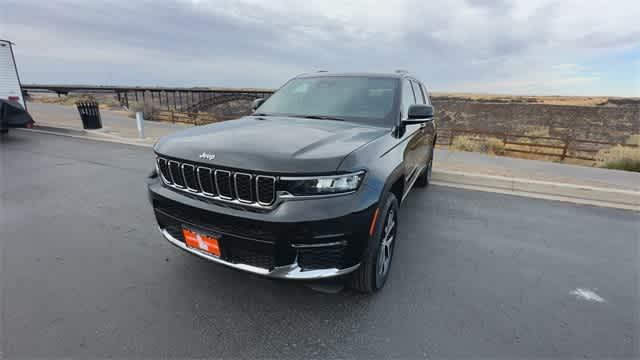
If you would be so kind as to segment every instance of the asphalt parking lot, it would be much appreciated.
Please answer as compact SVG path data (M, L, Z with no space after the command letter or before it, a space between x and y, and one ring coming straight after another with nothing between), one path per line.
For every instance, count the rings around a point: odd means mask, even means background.
M302 284L270 280L224 268L179 251L159 237L147 198L144 180L153 166L151 149L16 131L0 141L0 203L2 355L6 357L162 357L307 358L453 357L498 358L639 357L639 264L640 214L632 212L436 186L412 192L401 209L399 243L388 283L383 291L370 297L346 290L335 294L317 292Z

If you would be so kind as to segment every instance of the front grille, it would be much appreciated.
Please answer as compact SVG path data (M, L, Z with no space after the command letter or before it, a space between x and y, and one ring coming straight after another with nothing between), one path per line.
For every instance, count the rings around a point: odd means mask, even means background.
M248 239L258 240L275 243L277 237L277 232L280 227L278 223L272 223L232 216L221 213L213 213L171 201L160 201L154 200L154 207L157 212L182 220L182 223L188 222L198 227L206 229L213 232Z
M173 187L213 198L230 201L237 201L248 204L267 206L272 205L276 199L276 178L272 176L258 175L241 172L234 172L222 169L216 169L196 164L157 157L157 165L163 182Z

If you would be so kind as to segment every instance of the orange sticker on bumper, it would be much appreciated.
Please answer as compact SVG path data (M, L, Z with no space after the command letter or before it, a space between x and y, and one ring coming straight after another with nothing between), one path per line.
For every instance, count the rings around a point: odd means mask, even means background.
M183 235L186 243L188 247L198 249L219 257L221 254L219 243L217 238L210 236L204 235L188 229L183 229Z

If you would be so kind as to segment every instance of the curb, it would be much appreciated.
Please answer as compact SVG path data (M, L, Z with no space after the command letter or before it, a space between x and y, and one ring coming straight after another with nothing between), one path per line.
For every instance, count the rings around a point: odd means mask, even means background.
M488 175L454 171L434 170L432 176L433 184L503 193L507 194L556 200L585 204L640 211L640 191L615 189L546 181Z
M527 197L561 201L636 211L640 211L640 191L624 190L536 180L443 170L434 169L432 175L432 184L438 185ZM15 129L18 130L35 132L39 133L123 144L147 148L152 148L153 145L141 141L88 130L82 130L59 127L52 127L39 125L31 129Z

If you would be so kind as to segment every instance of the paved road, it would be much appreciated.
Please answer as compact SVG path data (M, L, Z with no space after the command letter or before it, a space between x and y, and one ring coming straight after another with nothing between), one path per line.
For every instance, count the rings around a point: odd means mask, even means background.
M638 213L440 187L413 191L402 209L398 249L387 287L381 293L368 297L348 291L333 294L319 293L300 284L269 280L223 268L181 252L159 238L146 198L144 179L153 165L150 150L119 145L16 131L0 142L0 218L2 306L2 351L5 357L139 357L143 356L268 358L315 357L403 358L438 357L510 358L633 357L639 356L639 249L640 219Z

